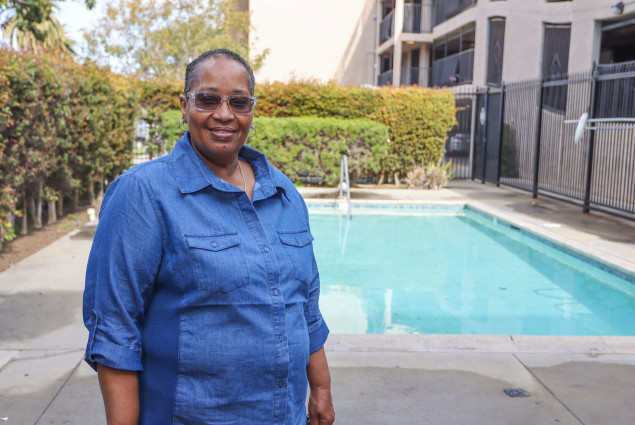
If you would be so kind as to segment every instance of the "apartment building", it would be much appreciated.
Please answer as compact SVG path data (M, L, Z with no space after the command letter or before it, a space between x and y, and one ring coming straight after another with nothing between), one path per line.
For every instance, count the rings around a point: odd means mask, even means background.
M319 2L308 0L250 0L248 5L255 31L252 41L257 50L270 48L270 55L259 75L260 79L287 81L292 78L315 78L319 80L331 80L344 85L409 85L430 86L497 85L504 81L514 81L537 78L590 69L594 63L621 63L635 60L635 1L597 0L438 0L323 0Z

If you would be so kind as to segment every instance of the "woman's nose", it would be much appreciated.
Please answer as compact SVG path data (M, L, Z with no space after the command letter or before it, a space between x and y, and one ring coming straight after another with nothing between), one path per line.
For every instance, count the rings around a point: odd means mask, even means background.
M223 99L219 107L214 113L215 118L219 119L220 120L226 120L231 119L235 116L234 115L229 106L229 100L227 99Z

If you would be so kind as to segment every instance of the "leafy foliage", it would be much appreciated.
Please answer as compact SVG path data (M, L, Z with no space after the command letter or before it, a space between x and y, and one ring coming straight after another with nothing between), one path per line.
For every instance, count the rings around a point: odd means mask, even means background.
M8 215L16 215L22 210L22 233L26 233L27 209L31 216L32 224L37 228L41 223L41 202L44 196L50 200L67 195L81 187L89 193L93 193L94 183L114 178L129 165L137 91L125 80L108 73L94 66L79 66L72 62L2 50L0 57L0 181L0 219L5 220Z
M26 37L31 45L35 44L50 43L52 38L57 36L49 34L50 25L46 25L47 21L50 23L55 20L52 16L52 9L57 6L50 0L0 0L0 16L7 18L1 25L6 29L9 24L13 27L11 33L15 32L22 37ZM87 8L92 9L95 4L95 0L84 0ZM57 32L59 27L52 29Z
M380 161L385 154L388 131L384 125L366 119L346 120L330 118L297 117L299 118L254 118L255 133L246 143L266 154L273 166L281 170L293 181L302 181L304 177L310 176L319 179L323 184L330 185L336 184L339 178L340 163L343 153L348 156L349 171L353 176L369 173L377 173L380 169Z
M182 80L185 74L186 65L205 51L216 48L227 48L235 51L245 57L249 57L249 44L247 36L249 28L249 13L238 11L236 2L223 0L119 0L108 4L105 16L95 30L86 35L91 57L99 59L104 53L118 58L123 64L123 72L131 73L145 79L154 78L164 78L176 81ZM263 62L266 53L251 55L251 62L257 67Z
M3 23L4 30L3 35L9 39L9 44L13 47L15 41L15 47L20 50L30 51L36 53L45 52L63 54L73 54L72 41L66 38L66 33L63 25L50 13L39 22L26 23L24 15L14 14ZM58 8L53 3L52 8Z
M381 162L381 172L398 173L404 175L418 164L425 162L435 162L441 158L447 133L455 123L453 95L448 91L412 87L408 88L386 88L375 89L356 87L343 87L332 84L318 84L310 81L288 83L275 83L256 86L256 95L259 99L256 111L256 116L281 117L292 117L305 116L347 118L367 118L384 124L388 127L390 140L385 158Z

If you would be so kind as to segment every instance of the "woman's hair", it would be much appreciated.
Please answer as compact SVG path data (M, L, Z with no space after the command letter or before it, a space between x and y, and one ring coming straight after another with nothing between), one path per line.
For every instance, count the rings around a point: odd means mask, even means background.
M253 70L247 62L238 54L232 51L225 49L213 49L204 53L187 65L186 69L184 93L186 94L190 91L193 84L198 75L198 69L200 64L210 58L215 57L225 57L238 62L243 65L248 73L250 94L253 96L255 87L255 78Z

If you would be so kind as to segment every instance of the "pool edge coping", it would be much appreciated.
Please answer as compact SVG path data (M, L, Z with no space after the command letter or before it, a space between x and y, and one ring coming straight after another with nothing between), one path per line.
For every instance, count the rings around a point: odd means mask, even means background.
M328 352L406 352L429 353L440 352L451 353L507 353L511 354L534 353L587 354L591 355L608 354L635 354L635 336L552 336L530 335L474 335L452 334L406 334L402 335L380 334L330 334L324 348Z

